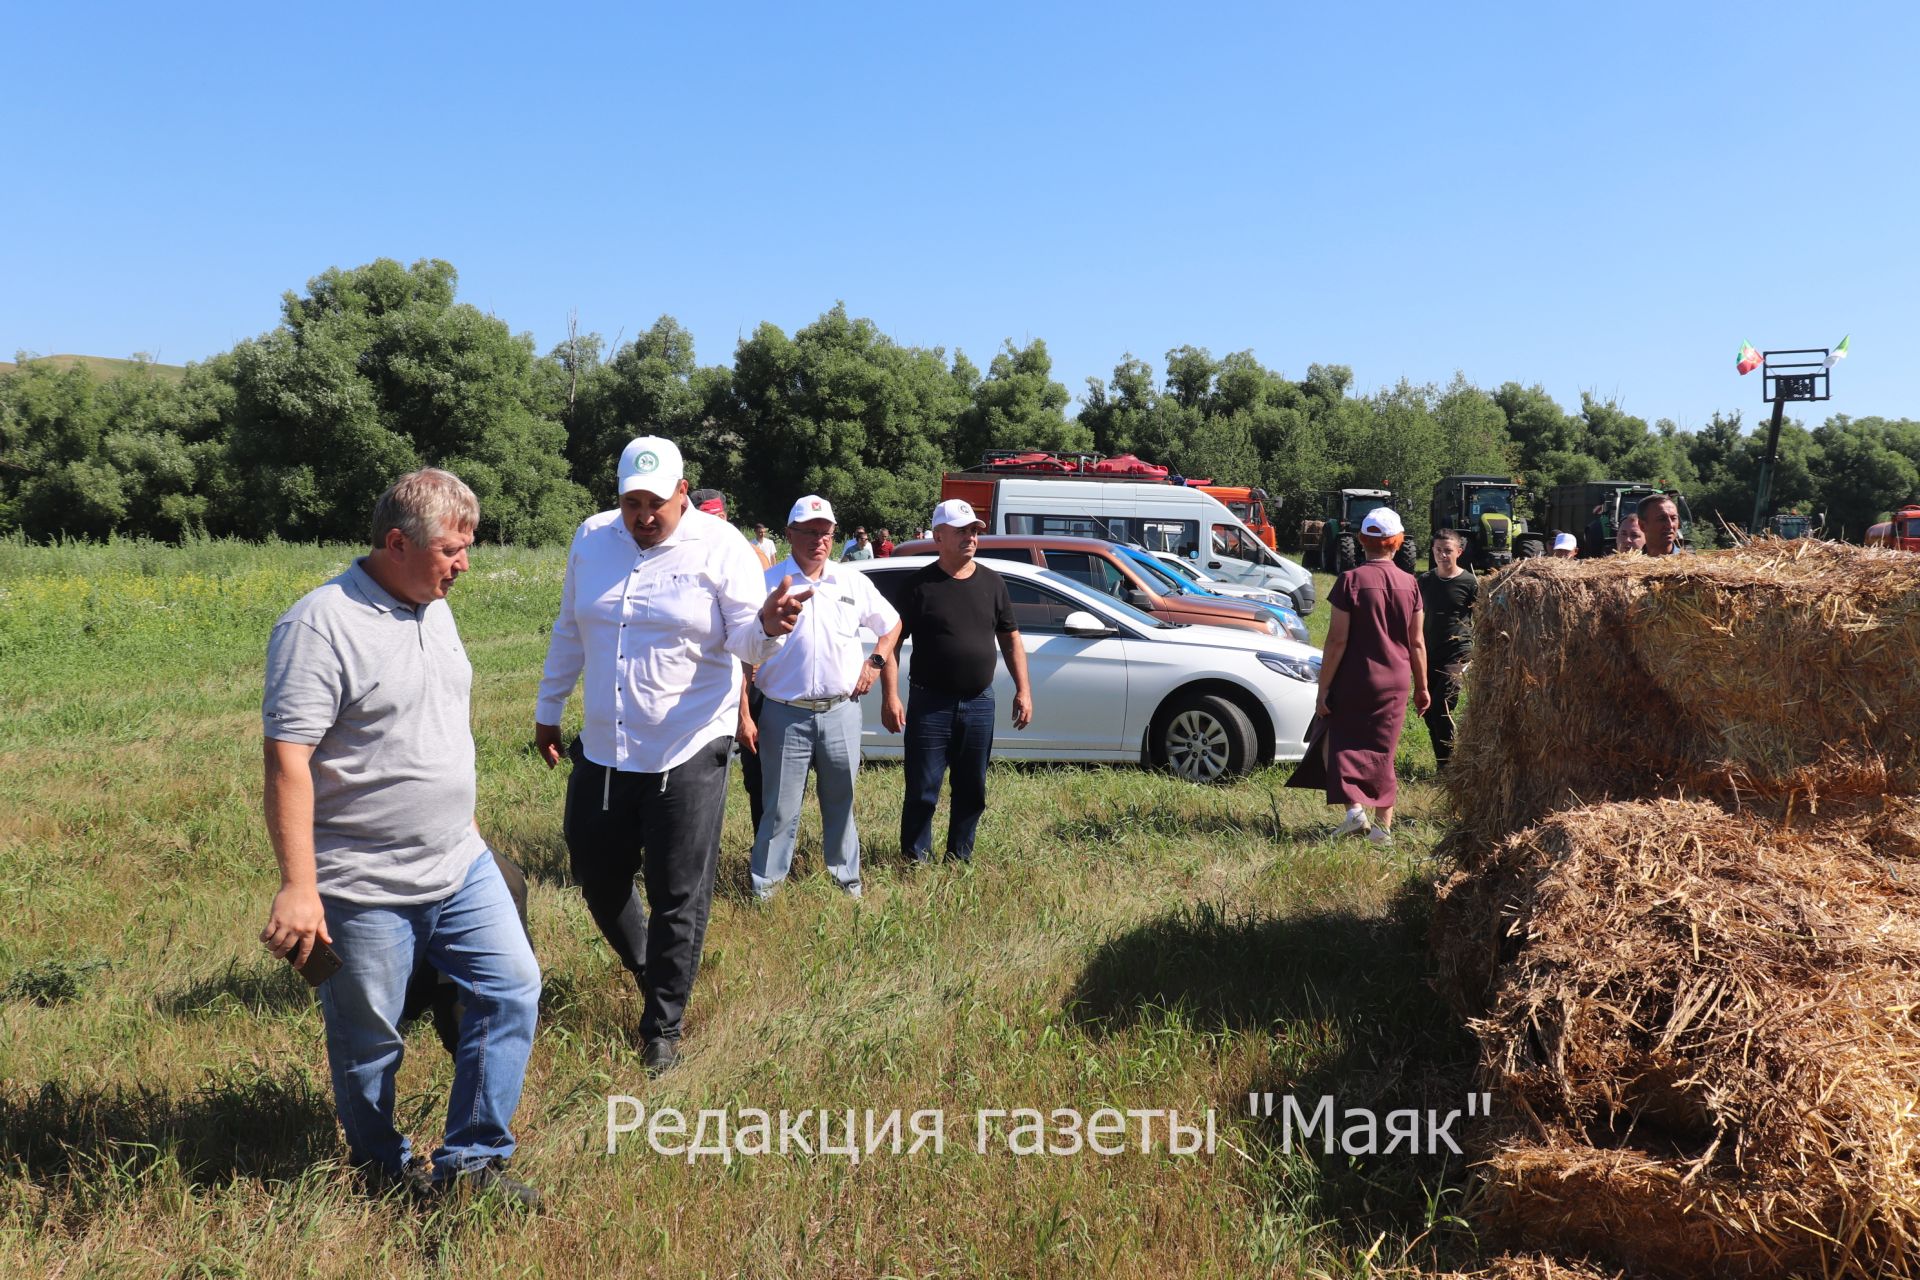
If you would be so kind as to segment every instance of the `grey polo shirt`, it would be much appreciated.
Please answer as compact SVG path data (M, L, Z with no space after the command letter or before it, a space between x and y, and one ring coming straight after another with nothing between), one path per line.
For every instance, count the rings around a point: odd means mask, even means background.
M300 599L274 626L268 648L263 719L266 738L315 746L311 761L315 805L314 832L318 886L321 894L361 904L404 905L436 901L458 889L487 846L472 824L477 783L469 707L472 672L446 601L411 606L386 593L357 560L345 572Z

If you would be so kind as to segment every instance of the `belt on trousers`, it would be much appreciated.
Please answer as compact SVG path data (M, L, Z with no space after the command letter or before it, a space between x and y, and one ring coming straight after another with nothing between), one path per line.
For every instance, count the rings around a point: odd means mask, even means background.
M761 695L768 700L815 713L823 713L850 699L845 695L814 699L784 699L765 694L763 689Z

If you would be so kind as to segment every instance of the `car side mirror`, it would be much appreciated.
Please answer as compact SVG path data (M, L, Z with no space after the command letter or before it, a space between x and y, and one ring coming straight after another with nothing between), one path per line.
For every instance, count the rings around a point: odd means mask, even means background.
M1063 622L1064 629L1068 635L1084 638L1098 638L1114 634L1115 629L1107 625L1096 615L1089 611L1077 610L1068 614Z
M1133 607L1144 611L1148 609L1152 602L1145 591L1135 588L1129 588L1126 593L1125 600Z

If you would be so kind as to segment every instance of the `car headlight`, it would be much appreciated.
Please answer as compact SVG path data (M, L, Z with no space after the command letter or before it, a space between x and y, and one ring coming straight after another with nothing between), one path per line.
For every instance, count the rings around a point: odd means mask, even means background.
M1277 636L1281 634L1282 629L1277 619L1269 615L1263 619L1266 625L1266 629L1268 636Z
M1259 652L1257 656L1262 665L1284 676L1306 683L1318 683L1322 657L1317 653L1307 659L1279 653Z

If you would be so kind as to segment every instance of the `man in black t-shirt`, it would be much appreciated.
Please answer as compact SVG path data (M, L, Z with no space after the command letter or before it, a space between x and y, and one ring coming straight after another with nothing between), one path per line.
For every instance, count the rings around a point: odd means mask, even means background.
M1430 550L1433 568L1418 579L1422 599L1431 702L1423 717L1428 728L1438 766L1443 769L1450 757L1455 725L1453 713L1460 697L1463 672L1471 652L1471 609L1477 597L1477 578L1458 563L1465 541L1456 530L1441 529L1434 534Z
M992 686L996 645L1015 683L1012 724L1023 731L1032 719L1032 699L1025 657L1005 582L999 574L975 561L978 533L985 527L967 502L955 499L938 504L932 524L939 560L910 576L898 602L903 631L882 672L884 727L905 736L905 790L901 818L901 851L911 861L923 864L931 855L933 819L944 776L951 765L952 801L946 846L946 857L964 861L971 858L978 822L985 808L985 782L994 734L995 707ZM910 638L914 641L910 705L902 706L898 688L898 653Z

